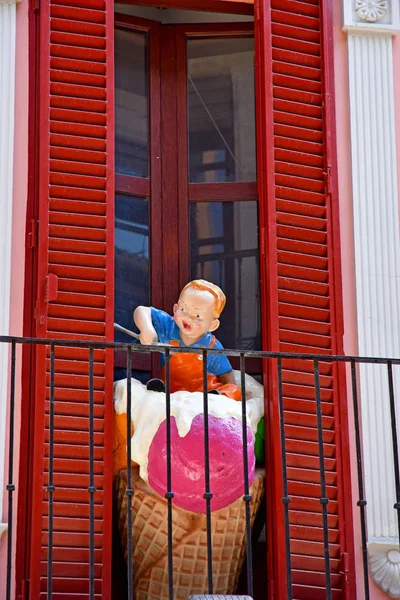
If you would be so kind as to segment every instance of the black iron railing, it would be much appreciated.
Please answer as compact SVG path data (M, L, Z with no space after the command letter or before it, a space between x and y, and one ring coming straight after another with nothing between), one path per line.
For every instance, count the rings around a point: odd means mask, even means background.
M284 508L284 520L287 584L287 599L293 599L290 539L289 507L290 503L285 427L283 363L286 359L305 361L312 361L316 408L316 417L318 438L320 501L322 515L324 570L326 598L330 600L332 595L328 507L323 431L323 416L321 398L320 365L349 364L354 420L354 439L356 454L358 486L358 501L363 556L364 598L369 600L369 588L367 554L366 511L367 501L365 497L358 389L358 364L374 364L385 365L387 370L392 443L396 492L394 507L397 512L400 533L400 488L399 461L393 376L393 365L400 365L400 359L268 352L256 352L233 350L202 349L203 361L204 456L205 476L204 500L206 507L208 578L208 588L203 592L212 594L214 589L213 574L213 554L211 530L212 513L211 502L213 495L210 482L208 403L207 380L207 354L217 354L240 359L240 381L242 403L243 500L245 504L246 532L246 568L247 592L251 597L253 593L253 571L250 506L252 498L249 488L247 442L246 386L245 375L247 358L257 358L275 362L278 386L277 402L279 409L281 458L282 462L282 501ZM126 353L127 389L127 439L130 439L132 398L131 387L133 355L142 352L163 352L165 356L166 374L166 419L167 489L165 495L168 508L168 576L170 600L174 599L173 556L172 548L173 522L173 491L171 445L171 424L170 362L173 352L199 353L199 349L152 346L146 347L121 343L49 339L40 339L0 336L0 343L10 345L10 366L8 476L8 531L12 531L14 516L13 497L16 489L14 479L14 464L16 384L16 356L17 345L48 346L50 359L49 390L49 421L48 484L46 488L48 496L47 598L51 599L54 594L53 589L54 495L56 488L54 481L54 435L56 408L55 389L56 365L56 348L88 348L89 446L89 485L87 489L89 501L89 582L88 597L93 600L95 596L95 452L94 352L99 349L123 349ZM127 489L127 596L129 600L134 598L132 523L132 499L135 492L132 480L131 447L128 443ZM12 577L13 537L10 533L8 537L6 600L12 600Z

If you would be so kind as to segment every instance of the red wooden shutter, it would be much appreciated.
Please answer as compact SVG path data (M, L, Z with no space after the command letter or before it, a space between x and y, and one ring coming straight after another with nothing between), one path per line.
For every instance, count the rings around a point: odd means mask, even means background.
M40 8L40 123L39 206L39 288L36 312L38 337L103 341L113 339L113 67L113 6L104 0L42 0ZM53 599L89 599L89 435L88 350L65 347L55 350L54 506ZM112 356L103 350L94 350L95 451L95 598L111 598L111 471L104 456L111 455L112 389ZM34 491L30 576L32 598L46 597L48 560L48 495L47 491L49 460L49 347L38 350L35 408Z
M332 129L334 112L329 94L330 68L330 27L322 11L322 0L258 0L256 4L257 82L261 235L264 241L262 287L269 327L263 339L267 349L288 352L331 354L341 352L339 237L330 182L333 156ZM318 446L313 361L283 360L284 412L289 494L290 535L293 599L325 598L324 549L320 498ZM351 511L344 516L342 447L346 436L339 429L340 404L346 399L338 393L339 379L337 370L325 362L321 367L321 391L323 411L323 431L328 503L331 580L334 598L352 597L341 573L343 554L346 550L346 526L350 525ZM282 465L280 456L277 375L275 363L271 367L268 413L269 455L269 480L270 584L280 599L286 596L285 546L282 495Z

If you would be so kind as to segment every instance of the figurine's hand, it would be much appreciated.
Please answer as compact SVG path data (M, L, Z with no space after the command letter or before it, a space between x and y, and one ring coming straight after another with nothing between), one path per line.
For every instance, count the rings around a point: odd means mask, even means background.
M139 339L142 345L152 345L153 343L158 341L158 337L156 332L154 328L150 328L148 329L144 329L140 332Z

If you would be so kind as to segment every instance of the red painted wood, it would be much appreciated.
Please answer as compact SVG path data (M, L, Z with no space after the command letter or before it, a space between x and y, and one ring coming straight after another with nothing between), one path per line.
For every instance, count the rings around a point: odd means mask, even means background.
M344 322L341 268L340 233L338 194L338 174L336 148L336 137L334 63L333 18L332 6L322 2L321 15L323 35L323 51L324 77L323 84L325 95L325 141L327 156L327 165L331 167L330 171L332 182L328 181L327 214L331 234L329 239L331 260L330 267L330 276L332 288L332 318L335 322L337 334L333 351L337 353L344 353L343 344ZM342 486L338 489L341 509L339 513L341 533L347 555L348 567L343 589L345 597L349 600L356 595L355 564L355 558L353 548L354 531L353 526L353 511L351 494L347 492L351 482L350 459L350 440L347 395L347 380L344 365L335 365L334 372L336 376L335 387L337 401L335 405L336 431L340 432L337 457L341 465Z
M247 200L255 200L258 194L257 183L255 182L245 183L237 182L239 183L193 184L189 184L188 194L189 198L189 201L218 201Z
M193 184L189 184L189 156L188 113L187 100L188 96L187 83L187 37L186 26L179 28L175 28L176 34L176 64L177 86L176 111L177 135L177 140L179 140L179 150L177 154L178 166L177 174L178 234L178 243L180 259L179 266L179 288L182 289L187 282L190 281L190 244L189 221L189 195ZM171 308L168 305L167 310Z
M176 45L176 27L166 27L160 29L161 46L164 50L161 55L160 69L161 81L161 117L162 127L161 136L162 158L162 202L161 207L163 218L163 279L164 283L163 290L163 309L170 312L179 295L180 287L178 277L180 263L185 265L188 255L187 249L181 256L179 245L179 211L180 207L177 200L178 192L178 146L182 140L178 140L177 121L177 104L176 100L178 91ZM183 161L185 160L185 142L182 141L184 154L180 156Z
M275 223L276 219L274 201L275 194L274 183L274 127L271 110L272 102L272 50L270 42L271 34L271 20L267 3L261 0L255 2L255 62L257 155L260 239L260 284L261 302L269 318L262 321L262 339L263 349L278 350L278 298L273 283L277 278L276 242ZM268 508L266 513L268 546L275 549L267 555L267 570L270 575L268 579L268 597L285 598L283 579L277 575L285 562L284 548L278 538L282 536L283 507L274 491L272 481L280 486L281 460L278 444L272 441L280 438L278 414L276 402L271 400L277 395L277 382L274 365L269 361L265 361L263 366L265 387L267 391L265 402L266 444L266 468L270 475L271 485L266 486L267 503Z
M147 179L117 174L115 176L115 189L117 193L121 193L126 194L137 196L148 197L150 196L150 181Z
M337 205L333 203L325 174L334 168L332 80L333 75L331 15L321 16L321 2L301 3L294 0L259 0L255 5L257 59L256 63L260 208L263 242L266 251L263 302L270 317L269 330L264 333L265 349L328 354L341 351L343 334L340 280L340 251ZM324 598L324 575L316 576L314 571L323 571L323 567L309 561L312 556L323 556L323 532L319 499L320 495L315 395L312 362L284 361L283 366L283 399L290 502L289 511L291 542L293 598ZM346 432L340 424L346 419L344 390L337 369L326 363L321 365L321 391L327 488L330 531L330 550L332 558L340 558L342 552L351 552L351 533L350 506L344 502L344 480L350 481L346 465L349 451ZM267 406L270 445L267 450L271 487L268 491L270 540L276 559L270 557L269 571L275 584L277 598L286 598L285 552L282 502L282 469L279 445L279 420L277 412L276 370L269 371L270 397ZM331 567L335 598L353 597L354 588L342 581L340 561L332 560Z
M113 15L101 1L70 0L62 3L50 0L42 3L40 14L40 61L39 218L37 335L63 338L113 340L113 309L114 263L113 248L114 144L112 127L113 117ZM68 573L56 565L53 580L53 598L59 596L89 598L89 527L88 512L89 458L88 351L84 349L61 348L56 350L55 371L54 468L55 500L54 538L56 563L62 558L69 566ZM113 358L108 351L95 351L94 356L94 438L95 498L96 594L109 599L111 592L111 465L104 458L112 449L112 402ZM30 572L30 596L39 598L47 589L47 563L48 495L45 488L48 482L50 365L48 348L42 347L37 351L36 368L35 426L33 466L33 503Z
M39 68L39 58L37 48L37 42L39 38L39 21L38 14L34 10L33 2L29 2L28 41L29 47L28 70L29 78L28 141L28 171L27 224L27 236L32 237L34 231L37 239L38 193L38 180L37 176L39 163L38 156L39 122L38 116L39 90L37 83ZM31 527L32 521L33 472L30 460L19 460L18 497L18 510L16 522L16 547L15 570L16 597L20 597L26 591L25 586L26 582L29 578ZM31 239L27 239L25 254L25 269L23 335L32 338L36 333L35 329L34 314L37 292L37 246L31 243ZM31 457L33 453L34 415L34 386L31 377L23 377L21 381L22 390L21 403L20 457ZM32 346L28 345L22 348L22 363L23 373L35 373L36 357L36 351Z
M156 306L162 306L163 278L162 251L162 227L161 194L162 185L161 176L161 142L160 57L159 23L152 21L115 13L115 24L117 28L143 32L147 33L149 65L149 103L150 175L148 179L119 174L115 174L115 192L131 195L145 197L150 200L150 234L150 259L151 263L150 286L151 303ZM152 370L156 374L159 367L158 357L141 355L135 358L135 369L148 371ZM126 364L126 353L117 350L114 355L115 365L124 368Z
M252 15L254 11L254 4L253 0L146 0L146 5L168 8L168 7L193 10L217 12L236 14L245 14ZM127 0L126 3L136 4L136 0Z
M247 35L253 38L254 32L254 27L253 22L239 22L233 23L196 23L179 25L175 25L174 28L178 35L183 34L191 37L191 39L196 39L196 37L204 35L211 36L215 39L228 35L242 37Z

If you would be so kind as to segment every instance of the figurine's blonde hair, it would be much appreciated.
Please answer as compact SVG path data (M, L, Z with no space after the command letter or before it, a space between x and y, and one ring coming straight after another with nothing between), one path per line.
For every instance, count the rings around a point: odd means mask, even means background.
M185 291L190 288L207 291L214 296L214 317L218 319L224 308L226 303L226 299L225 295L220 288L216 285L210 282L200 279L198 280L194 280L188 283L182 290L179 297L179 301L180 301Z

